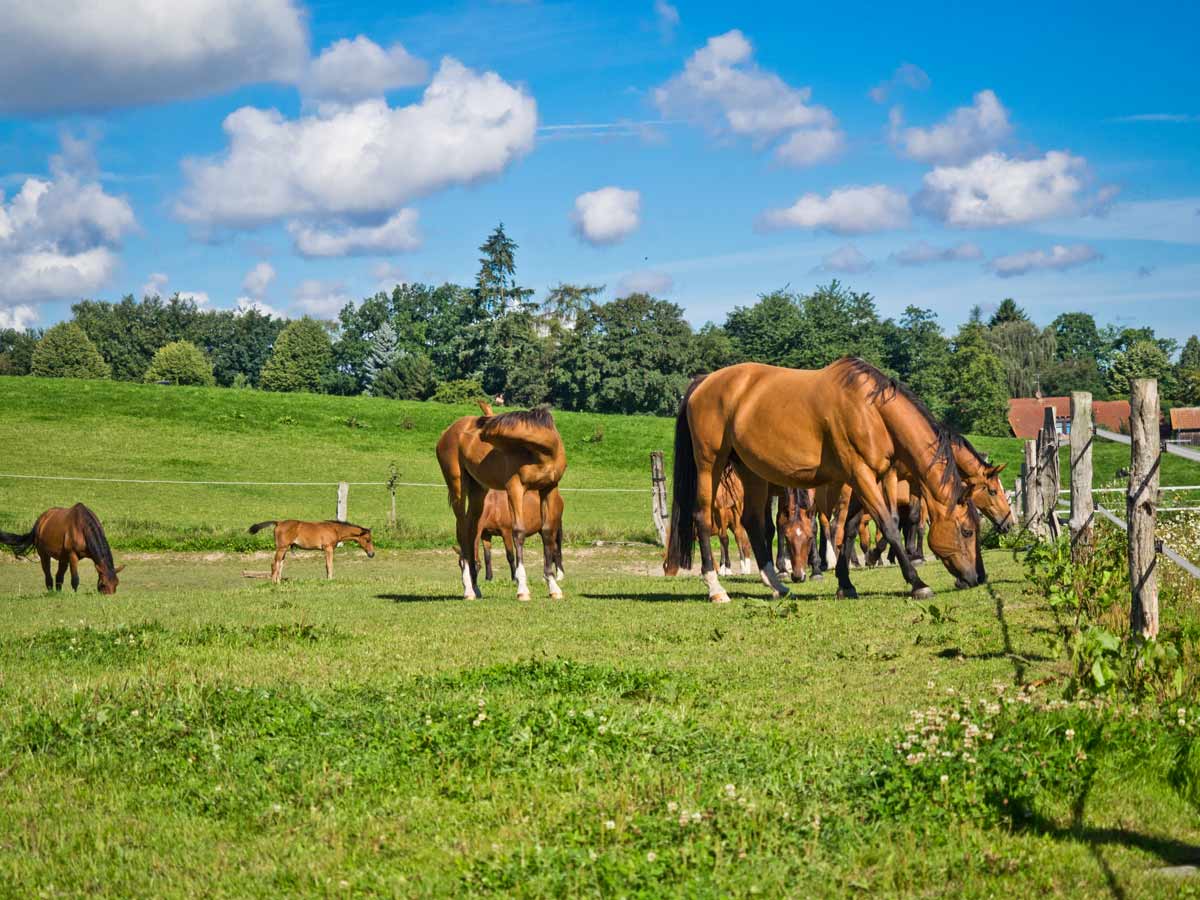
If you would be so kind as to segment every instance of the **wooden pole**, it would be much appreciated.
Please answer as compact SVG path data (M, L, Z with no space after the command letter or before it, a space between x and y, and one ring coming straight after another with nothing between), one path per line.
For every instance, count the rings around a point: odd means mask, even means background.
M1130 578L1132 595L1130 623L1132 632L1148 639L1156 639L1159 628L1155 532L1158 499L1160 450L1158 386L1156 379L1134 379L1131 384L1131 462L1126 514L1128 525Z
M349 485L345 482L339 482L337 490L337 502L336 519L339 521L347 521L348 511L348 495Z
M1024 460L1022 466L1024 525L1034 536L1040 539L1043 535L1042 521L1040 511L1039 494L1037 486L1037 451L1036 442L1032 440L1027 440L1024 445Z
M1044 529L1043 534L1053 541L1058 539L1060 531L1057 507L1059 496L1059 468L1058 439L1056 428L1055 411L1053 407L1045 407L1043 427L1039 435L1037 446L1038 454L1038 470L1037 489L1039 494L1040 512L1044 520Z
M666 483L664 461L664 455L662 451L654 451L650 453L652 482L652 517L659 544L665 547L667 534L667 524L669 517L666 495Z
M1069 523L1073 559L1078 562L1086 560L1092 551L1094 507L1092 491L1093 470L1092 461L1093 426L1092 415L1092 395L1087 392L1071 392L1070 465L1071 496L1071 511Z

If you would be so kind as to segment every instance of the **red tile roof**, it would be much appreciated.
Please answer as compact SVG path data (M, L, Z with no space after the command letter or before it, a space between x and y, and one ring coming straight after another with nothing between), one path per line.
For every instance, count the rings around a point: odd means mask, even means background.
M1170 413L1171 428L1175 431L1189 431L1200 430L1200 407L1189 407L1185 408L1171 408Z
M1008 420L1014 435L1020 439L1034 439L1042 427L1045 406L1053 408L1056 419L1070 419L1070 397L1047 397L1043 398L1013 398L1009 400ZM1130 413L1129 402L1125 400L1093 401L1093 423L1098 427L1113 431L1127 430Z

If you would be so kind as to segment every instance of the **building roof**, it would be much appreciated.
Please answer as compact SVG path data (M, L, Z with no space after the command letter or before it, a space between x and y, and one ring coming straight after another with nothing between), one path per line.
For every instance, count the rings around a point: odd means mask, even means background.
M1065 420L1070 419L1070 397L1047 397L1043 398L1013 398L1009 400L1008 420L1013 433L1017 438L1034 439L1040 430L1044 419L1043 409L1049 407L1054 409L1055 418ZM1130 406L1127 400L1093 401L1093 418L1095 426L1113 431L1127 429L1130 416Z
M1184 407L1180 408L1171 408L1170 413L1171 428L1175 431L1185 431L1200 430L1200 407Z

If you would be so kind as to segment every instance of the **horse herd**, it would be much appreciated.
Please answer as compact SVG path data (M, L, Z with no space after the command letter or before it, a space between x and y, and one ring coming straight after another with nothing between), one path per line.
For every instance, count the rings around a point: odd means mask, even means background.
M729 602L719 576L731 573L727 532L734 531L745 575L752 553L762 580L776 598L788 594L780 574L802 582L810 569L818 578L827 558L819 545L834 554L839 597L857 597L849 574L856 536L867 546L867 520L874 520L879 542L868 550L868 561L877 561L885 550L897 561L915 599L933 595L917 573L927 523L929 546L962 588L980 584L986 576L979 546L980 512L1004 532L1016 524L999 476L1003 466L994 466L963 438L939 423L908 388L860 359L842 358L820 370L796 370L745 362L693 379L680 404L675 428L672 506L664 567L667 575L689 567L698 544L702 578L712 603ZM531 599L523 555L526 535L539 531L543 542L543 574L551 599L561 599L563 502L558 487L567 466L565 449L550 412L542 408L499 414L481 403L482 415L461 417L443 432L435 449L456 521L456 541L464 598L480 598L477 550L482 541L487 579L492 577L490 537L502 535L519 601ZM0 541L19 556L38 551L48 590L52 587L50 560L60 560L53 586L60 590L68 567L77 590L79 558L95 561L100 594L115 593L118 571L97 517L81 503L71 509L48 509L25 535L0 532ZM356 542L370 556L375 555L370 529L342 522L268 521L251 526L251 534L273 525L276 549L271 578L278 583L286 554L291 547L324 550L327 576L332 577L333 549L341 542ZM714 565L712 542L715 532L721 545L721 566ZM777 533L780 547L772 559L772 543ZM769 515L773 498L778 500L778 514Z

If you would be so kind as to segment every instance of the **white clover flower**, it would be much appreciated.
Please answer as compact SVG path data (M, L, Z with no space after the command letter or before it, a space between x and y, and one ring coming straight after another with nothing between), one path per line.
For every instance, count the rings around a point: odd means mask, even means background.
M1074 729L1069 728L1065 730L1065 735L1068 740L1073 740L1075 733Z
M613 830L616 828L616 824L614 820L609 819L604 821L604 828L607 830Z
M678 808L678 804L674 801L669 801L667 805L667 810L671 813L675 813Z
M654 863L657 859L657 854L653 851L648 851L646 855L647 862Z
M942 785L946 785L949 780L949 776L945 774L941 775L939 780Z

